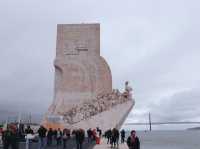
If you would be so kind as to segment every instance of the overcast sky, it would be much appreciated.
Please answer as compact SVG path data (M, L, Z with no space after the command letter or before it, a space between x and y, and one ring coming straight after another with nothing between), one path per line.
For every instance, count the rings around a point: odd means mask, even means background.
M0 65L1 69L0 74L0 110L5 110L29 112L34 110L36 113L45 112L53 99L54 72L53 61L55 57L56 37L56 24L81 23L101 23L101 54L107 61L111 68L113 79L113 87L122 89L125 81L129 80L134 90L134 96L136 101L136 105L132 111L127 121L130 122L143 121L147 121L147 113L151 111L153 121L180 121L189 120L200 121L200 71L199 67L200 63L200 21L199 17L200 11L200 2L197 0L169 0L165 1L159 0L83 0L19 0L15 1L11 0L0 0Z

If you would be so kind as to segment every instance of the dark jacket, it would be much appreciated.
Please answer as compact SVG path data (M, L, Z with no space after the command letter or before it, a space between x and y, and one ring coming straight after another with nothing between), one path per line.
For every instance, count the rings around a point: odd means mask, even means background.
M2 137L4 148L6 148L10 145L11 145L13 149L18 149L18 140L19 142L17 134L11 131L7 130L2 133Z
M75 133L76 141L80 143L84 143L83 142L85 138L85 134L83 130L77 130Z
M92 136L92 131L93 130L89 129L87 131L88 138L91 138Z
M112 142L114 142L118 141L119 137L119 132L115 127L112 131Z
M112 133L111 129L110 129L106 131L104 135L105 135L106 138L111 138L112 134Z
M40 127L38 131L39 137L42 138L46 137L46 135L47 129L43 127Z
M130 149L140 149L140 142L138 137L136 136L134 143L131 139L131 136L129 136L127 140L127 144L129 148Z
M53 130L49 130L47 134L47 138L51 138L50 139L52 138L54 134Z
M119 133L121 133L121 137L124 138L125 136L125 130L123 130Z
M25 131L26 134L34 134L33 130L31 128L27 128Z
M62 138L62 137L63 134L61 130L58 130L56 134L56 138Z

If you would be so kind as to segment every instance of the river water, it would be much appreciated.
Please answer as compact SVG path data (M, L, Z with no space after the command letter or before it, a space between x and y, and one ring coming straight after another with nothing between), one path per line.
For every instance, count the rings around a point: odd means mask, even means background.
M141 149L200 149L200 131L186 130L184 131L154 131L150 132L138 131L137 134L139 136L141 143Z

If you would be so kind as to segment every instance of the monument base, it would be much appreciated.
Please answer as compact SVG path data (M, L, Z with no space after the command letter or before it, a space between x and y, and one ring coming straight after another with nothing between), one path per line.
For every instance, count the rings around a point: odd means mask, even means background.
M124 121L133 107L134 106L134 102L133 100L129 100L124 103L117 105L110 109L102 112L98 114L74 124L70 125L64 122L64 120L62 121L56 122L52 122L45 120L43 123L43 125L47 128L58 129L58 128L62 129L66 128L71 129L76 129L81 128L86 130L90 128L94 128L98 127L102 129L104 131L106 130L114 127L119 129L122 125Z

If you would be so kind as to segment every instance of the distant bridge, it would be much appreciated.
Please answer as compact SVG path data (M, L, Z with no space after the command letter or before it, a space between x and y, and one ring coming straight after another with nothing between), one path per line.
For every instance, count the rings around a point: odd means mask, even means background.
M149 123L149 122L144 123L146 122L142 123L141 122L133 123L126 123L123 125L150 125L148 124L155 125L159 125L172 124L200 124L200 122L192 122L188 121L185 121L181 122L153 122Z
M178 121L180 122L173 121L159 122L152 122L151 117L151 113L149 113L149 121L147 122L142 122L130 123L126 123L123 125L149 125L149 129L151 132L152 128L152 125L162 125L169 124L172 125L170 124L175 125L190 124L199 124L200 126L200 121Z

